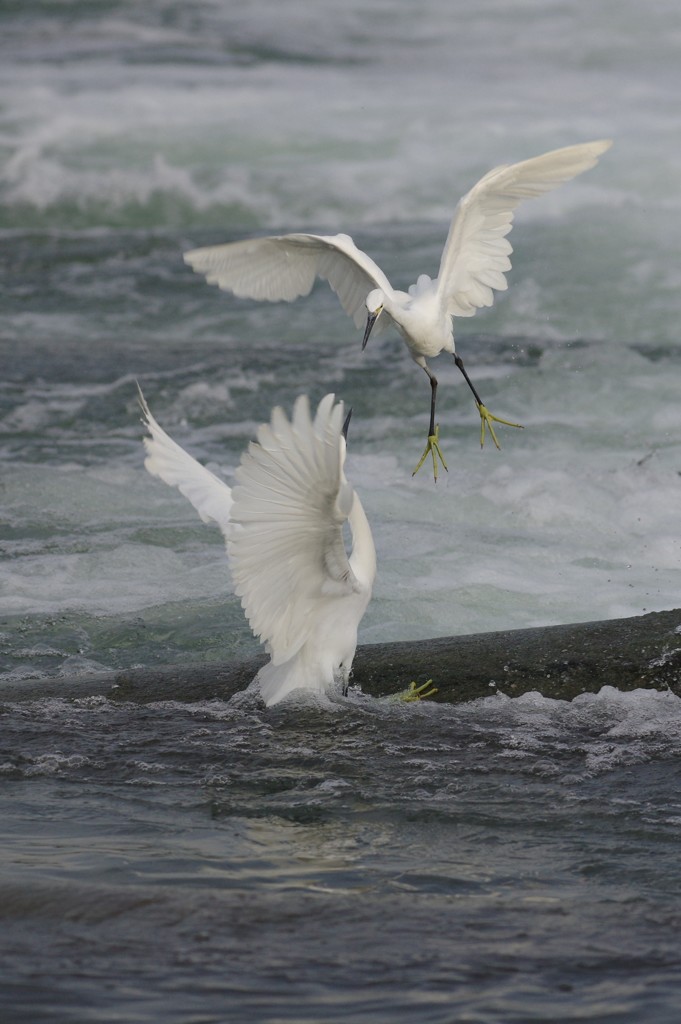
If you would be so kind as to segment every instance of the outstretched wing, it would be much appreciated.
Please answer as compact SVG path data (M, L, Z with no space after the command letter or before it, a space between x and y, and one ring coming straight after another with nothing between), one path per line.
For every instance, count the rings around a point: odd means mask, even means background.
M149 436L143 439L147 454L144 466L151 474L160 478L168 485L177 487L191 503L205 522L213 521L219 526L226 538L230 535L230 513L233 502L231 488L194 459L161 428L151 413L140 388L138 388L143 417L142 421L149 432Z
M258 443L251 443L237 471L232 520L241 527L229 543L229 555L235 587L254 633L266 642L275 665L293 657L314 630L314 609L326 596L350 594L363 589L350 566L343 539L343 525L351 511L355 496L342 471L346 445L342 433L343 403L335 403L333 394L323 397L313 421L306 395L297 399L290 423L281 408L274 408L270 423L258 430Z
M291 301L310 292L317 277L325 279L338 297L345 312L353 318L357 327L361 328L366 320L365 298L371 290L378 287L390 294L392 289L386 276L371 258L356 246L350 236L343 234L327 236L300 233L259 238L192 250L184 254L185 261L197 272L205 275L207 281L240 297L271 301Z
M437 281L437 290L449 314L456 316L473 316L478 308L492 305L493 289L504 290L508 287L504 274L512 267L509 257L512 247L506 238L512 227L514 210L522 200L548 192L594 166L600 157L611 145L611 141L603 140L558 149L520 163L497 167L484 176L460 201L453 219L442 256Z

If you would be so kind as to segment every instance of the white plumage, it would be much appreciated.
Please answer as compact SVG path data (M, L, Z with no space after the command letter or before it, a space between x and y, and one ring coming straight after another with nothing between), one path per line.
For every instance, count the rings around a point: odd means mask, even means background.
M298 688L324 693L336 683L346 688L357 642L357 628L370 599L376 571L376 556L370 528L358 496L344 476L345 445L342 402L336 403L331 393L321 400L313 420L306 395L296 399L291 422L278 406L272 413L270 424L261 426L236 470L237 484L233 490L197 462L164 432L152 415L140 391L144 423L151 435L144 438L147 471L182 491L205 521L215 521L225 536L235 588L254 633L264 642L271 659L255 680L268 707ZM344 546L343 527L348 520L354 543L349 557Z
M522 200L546 193L594 166L612 142L603 140L558 149L519 163L497 167L481 178L457 205L442 255L436 280L424 274L405 292L393 289L384 272L345 234L326 236L301 233L267 237L196 249L184 254L186 262L209 281L238 296L267 301L291 300L309 293L317 277L327 280L347 313L359 328L366 323L363 345L367 342L373 326L383 311L402 336L414 360L428 374L431 384L431 413L428 444L424 456L434 447L440 455L435 424L435 401L437 381L425 360L445 351L453 354L473 393L481 418L481 442L486 426L498 448L492 421L508 423L491 415L478 396L455 350L452 316L469 317L493 302L495 290L506 290L512 247L506 237L512 228L514 210ZM435 475L438 466L433 452Z
M184 254L184 259L196 272L204 274L208 282L243 298L271 301L290 301L310 293L317 277L326 280L337 295L345 312L353 318L358 329L364 326L367 314L365 302L369 290L379 287L391 292L391 285L384 273L370 257L357 247L349 235L318 236L313 234L297 233L253 239L196 249Z

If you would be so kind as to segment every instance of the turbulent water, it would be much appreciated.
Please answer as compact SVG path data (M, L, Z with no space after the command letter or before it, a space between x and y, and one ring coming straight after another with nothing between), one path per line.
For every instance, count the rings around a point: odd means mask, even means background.
M8 740L24 753L4 766L0 882L4 984L1 999L8 1020L216 1022L229 1021L430 1021L676 1021L678 1013L679 917L678 860L681 702L669 694L607 692L571 703L494 697L466 706L396 706L354 695L343 706L285 705L265 714L251 697L207 704L117 708L100 699L7 708Z
M257 651L229 582L221 537L200 522L187 502L144 473L135 382L139 379L155 415L178 441L230 480L244 447L275 404L333 391L354 408L347 469L374 528L380 571L359 642L397 640L622 616L678 606L681 587L681 459L678 85L681 15L676 0L547 3L543 0L304 2L25 2L0 5L0 547L0 670L7 681L64 678L129 666L222 661ZM571 703L495 697L466 707L402 709L362 699L265 711L249 696L206 705L114 706L101 699L3 704L0 737L2 1007L7 1020L248 1021L677 1021L680 702L671 695L605 692ZM451 358L438 358L440 432L449 474L411 477L428 429L429 383L390 331L360 350L361 337L325 285L293 305L259 305L219 293L182 264L182 251L201 244L287 230L348 231L401 288L435 270L458 196L494 165L596 137L615 140L595 170L517 211L509 287L492 308L457 324L457 348L490 410L526 428L500 428L501 451L479 447L478 413Z

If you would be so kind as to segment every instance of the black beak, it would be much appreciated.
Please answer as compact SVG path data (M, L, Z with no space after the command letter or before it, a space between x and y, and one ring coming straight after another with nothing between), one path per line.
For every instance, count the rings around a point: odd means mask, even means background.
M364 350L366 346L374 324L377 319L380 312L380 308L377 312L369 312L362 344L362 350Z
M343 425L342 430L343 436L347 442L347 438L348 430L352 414L352 407L348 412Z

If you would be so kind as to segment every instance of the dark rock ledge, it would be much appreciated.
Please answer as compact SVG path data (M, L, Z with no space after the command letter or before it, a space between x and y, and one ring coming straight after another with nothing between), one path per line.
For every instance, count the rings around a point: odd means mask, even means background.
M681 694L681 608L629 618L423 640L360 646L356 653L352 681L366 693L380 697L407 687L413 679L420 683L432 678L439 690L436 700L453 703L464 702L499 692L512 696L535 690L548 697L568 700L583 692L596 692L605 684L621 690L649 688ZM216 698L227 699L247 686L266 659L262 656L245 661L221 664L181 665L83 677L6 682L0 679L0 700L38 699L47 696L73 698L95 695L143 704L161 700L196 701Z

